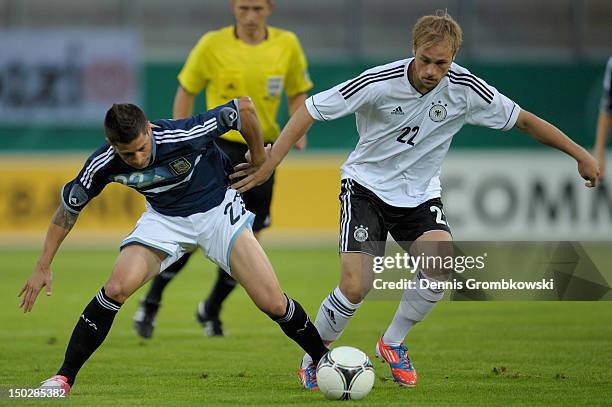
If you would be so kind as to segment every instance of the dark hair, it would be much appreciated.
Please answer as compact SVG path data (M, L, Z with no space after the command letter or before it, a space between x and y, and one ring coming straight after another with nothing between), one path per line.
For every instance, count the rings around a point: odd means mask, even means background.
M104 128L106 136L111 144L118 144L116 143L126 144L131 142L141 134L147 131L147 119L143 111L136 105L128 103L122 103L120 104L113 104L106 114L104 121Z

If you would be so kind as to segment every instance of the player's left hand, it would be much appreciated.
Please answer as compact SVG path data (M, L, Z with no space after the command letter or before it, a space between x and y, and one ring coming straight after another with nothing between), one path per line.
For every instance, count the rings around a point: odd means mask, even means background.
M50 297L51 293L52 273L50 267L37 264L36 267L31 276L23 287L17 297L23 296L20 306L23 309L24 313L30 312L39 293L43 287L46 287L46 295Z
M595 187L600 176L599 167L597 160L588 153L583 159L578 160L578 170L581 176L586 180L585 186L590 188Z

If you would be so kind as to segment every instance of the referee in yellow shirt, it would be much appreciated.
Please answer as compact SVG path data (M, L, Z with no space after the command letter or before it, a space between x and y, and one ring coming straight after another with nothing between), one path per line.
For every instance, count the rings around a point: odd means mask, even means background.
M297 37L294 33L267 25L267 19L273 9L273 0L231 0L230 4L235 20L235 25L206 33L192 50L178 77L179 84L174 102L173 115L175 119L188 117L193 114L195 96L205 89L207 109L220 105L236 97L250 96L254 102L263 130L264 142L273 143L281 132L276 118L283 90L287 97L289 114L293 114L304 102L308 92L313 86L308 76L307 62ZM190 255L186 255L155 278L148 293L142 301L134 317L134 328L141 337L148 338L152 336L163 290L168 283L185 265ZM224 336L219 316L222 303L236 285L236 281L219 268L217 280L207 299L198 305L196 316L208 336ZM253 228L256 238L262 230L270 225L270 209L274 180L274 175L267 182L242 195L247 208L256 215ZM234 165L245 161L244 156L248 148L242 136L237 131L230 131L215 142L227 154ZM299 149L305 148L306 141L305 137L295 146Z

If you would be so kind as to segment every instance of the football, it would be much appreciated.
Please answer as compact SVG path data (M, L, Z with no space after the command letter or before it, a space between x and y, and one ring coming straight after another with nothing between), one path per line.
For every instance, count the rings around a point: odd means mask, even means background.
M370 391L373 386L375 378L374 368L368 356L363 352L357 348L346 346L341 346L333 349L324 356L318 364L316 373L317 381L320 391L324 394L326 398L333 400L356 400L364 398Z

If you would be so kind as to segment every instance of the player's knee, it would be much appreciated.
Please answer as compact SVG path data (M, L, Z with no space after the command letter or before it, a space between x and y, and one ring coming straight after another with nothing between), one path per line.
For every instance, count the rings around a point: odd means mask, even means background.
M342 293L352 304L359 304L366 296L369 290L365 288L358 282L352 281L354 282L345 282L339 286Z
M369 291L371 284L368 284L369 278L358 273L343 273L339 286L341 291L350 302L354 304L358 304L365 298Z
M116 281L110 280L105 285L105 294L110 298L118 302L123 303L126 301L130 294L125 287L120 281Z
M344 295L351 303L356 304L360 303L366 296L372 286L373 276L371 261L370 256L353 254L342 254L342 270L339 287Z

